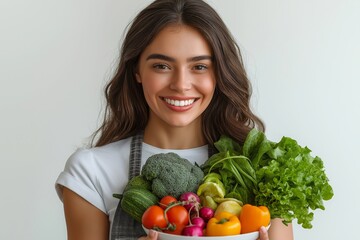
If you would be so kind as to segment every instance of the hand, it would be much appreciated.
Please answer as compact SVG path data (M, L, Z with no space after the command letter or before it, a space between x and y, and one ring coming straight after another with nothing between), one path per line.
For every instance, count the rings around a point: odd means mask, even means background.
M267 230L264 226L262 226L259 231L260 235L260 236L259 240L269 240L269 238Z
M157 240L158 236L158 232L154 230L150 230L148 234L148 236L139 238L138 240Z

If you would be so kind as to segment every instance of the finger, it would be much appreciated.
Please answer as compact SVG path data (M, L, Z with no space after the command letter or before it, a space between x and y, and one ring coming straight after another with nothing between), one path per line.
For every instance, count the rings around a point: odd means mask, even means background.
M151 240L156 240L158 237L158 232L153 230L150 230L149 232L148 239Z
M157 240L158 236L158 232L154 230L150 230L147 236L141 237L137 240Z
M259 231L260 235L260 240L269 240L269 238L267 230L264 226L262 226Z

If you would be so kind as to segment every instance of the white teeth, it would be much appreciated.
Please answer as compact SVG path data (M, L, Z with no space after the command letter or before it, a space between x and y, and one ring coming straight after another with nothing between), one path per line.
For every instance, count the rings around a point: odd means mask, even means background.
M182 100L176 100L164 98L165 101L169 104L175 106L179 106L181 107L191 105L195 100L196 99Z

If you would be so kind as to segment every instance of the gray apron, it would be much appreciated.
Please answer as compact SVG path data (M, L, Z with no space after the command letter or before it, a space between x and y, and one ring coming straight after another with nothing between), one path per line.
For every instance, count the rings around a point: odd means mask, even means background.
M112 225L110 237L111 240L119 240L117 239L132 240L137 239L142 236L146 235L140 223L136 221L125 212L122 209L120 205L120 200L115 213ZM140 174L141 166L141 155L143 138L143 134L141 133L136 135L132 138L130 150L129 165L129 180L134 177Z
M125 212L121 210L120 200L115 213L115 214L111 230L110 240L117 240L121 239L128 240L133 240L146 235L140 223L136 221ZM141 166L141 156L143 137L143 133L141 132L133 137L131 143L131 148L129 162L129 180L134 177L140 174ZM210 157L214 152L215 154L215 149L210 147L209 144L208 153Z

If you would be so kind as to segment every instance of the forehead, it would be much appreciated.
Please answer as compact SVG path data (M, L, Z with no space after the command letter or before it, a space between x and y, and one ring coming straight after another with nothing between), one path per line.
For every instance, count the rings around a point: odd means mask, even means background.
M177 25L170 25L164 28L157 34L153 40L145 49L142 55L143 56L156 53L167 55L176 58L187 58L196 56L207 55L211 56L211 48L206 40L199 31L192 27L185 25L175 24Z

